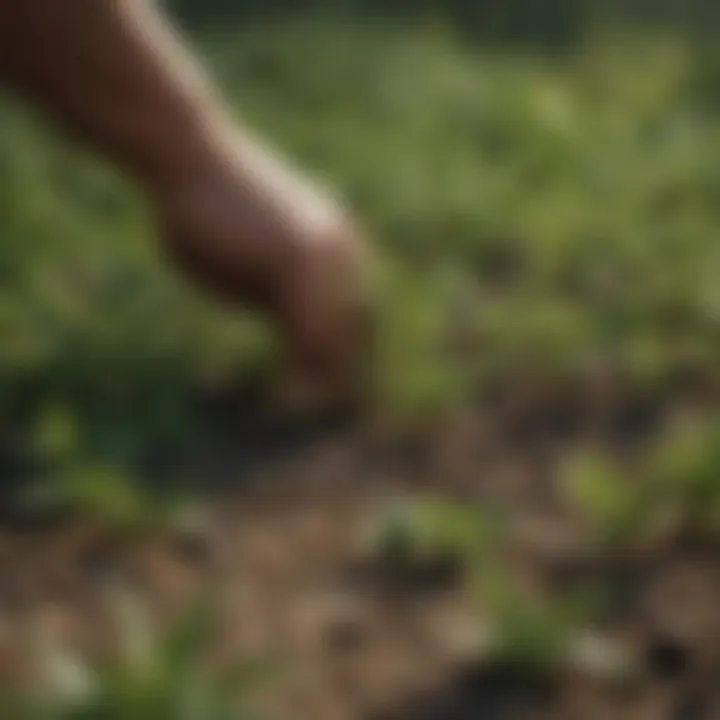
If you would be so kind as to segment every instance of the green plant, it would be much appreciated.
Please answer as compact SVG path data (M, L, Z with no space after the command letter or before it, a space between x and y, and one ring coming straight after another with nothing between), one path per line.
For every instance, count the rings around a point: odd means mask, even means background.
M678 521L690 532L702 535L716 536L720 529L720 422L712 420L692 422L682 426L661 441L647 462L647 471L654 480L653 488L666 503L674 505L677 509Z
M372 556L403 561L446 559L453 559L468 563L491 552L500 537L503 526L503 518L495 515L482 505L439 498L404 500L379 516L372 530L369 552Z
M257 687L278 672L276 662L267 660L244 661L222 664L210 657L217 634L217 606L205 596L196 601L181 619L163 633L153 630L143 606L132 596L117 592L112 597L119 643L117 655L91 668L66 650L45 640L35 646L40 671L33 690L18 692L6 689L0 695L0 706L5 716L18 720L248 720L259 717L251 711L250 697Z
M501 570L499 564L491 562L474 567L473 586L487 629L484 653L497 662L508 662L534 673L550 673L560 668L587 663L579 651L582 641L603 605L603 593L597 588L578 589L565 596L541 599L523 591L508 570Z
M590 455L577 454L565 463L561 484L567 502L580 513L587 528L598 534L605 551L614 551L627 546L635 535L642 531L642 523L652 508L648 506L646 492L641 478L629 476L608 458L600 454Z
M118 464L99 458L85 439L85 427L77 421L66 406L47 404L36 423L33 448L47 469L47 476L20 488L14 502L15 509L29 516L57 511L75 513L106 524L116 531L133 534L159 532L181 519L195 503L171 489L165 488L163 492L153 491L138 477Z
M507 520L481 504L439 499L417 500L399 506L380 519L370 550L376 557L411 563L422 559L453 558L466 569L467 583L477 610L478 631L475 650L487 661L513 664L527 673L538 674L550 673L570 665L579 665L594 672L613 672L621 662L598 640L594 640L594 656L587 652L589 627L604 607L606 598L599 579L597 586L578 588L561 597L542 598L522 589L515 576L516 568L507 562L504 552L510 526Z
M720 528L720 427L714 416L671 428L657 438L652 446L634 464L632 470L623 467L616 461L597 455L577 455L565 465L563 485L566 500L584 519L597 534L606 551L621 553L660 532L667 534L683 533L707 538L716 536Z

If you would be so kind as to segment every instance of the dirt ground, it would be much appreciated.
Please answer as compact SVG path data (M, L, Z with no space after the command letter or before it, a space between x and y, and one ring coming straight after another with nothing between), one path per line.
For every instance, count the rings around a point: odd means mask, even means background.
M220 651L229 655L279 652L288 662L289 672L258 698L270 718L281 720L653 720L713 720L720 717L720 549L677 542L662 548L618 581L633 598L608 630L623 639L643 668L637 676L611 682L577 674L541 679L510 665L484 663L467 652L477 627L461 570L450 565L382 568L364 553L369 525L380 510L401 496L435 490L509 509L521 520L514 561L546 582L563 584L579 569L573 563L574 535L555 510L552 487L556 456L566 445L596 439L630 447L640 444L678 413L716 399L704 393L659 405L636 398L595 403L568 391L563 402L545 406L536 398L488 405L458 413L429 431L402 437L378 437L337 426L284 428L251 416L232 403L217 409L212 443L185 458L170 472L202 487L210 497L212 521L205 530L147 539L127 546L111 540L105 530L73 519L32 526L5 526L0 532L0 672L6 679L22 675L25 669L20 628L43 628L93 656L110 642L101 588L109 575L120 574L141 589L161 618L179 612L198 586L215 578L222 588L223 626Z

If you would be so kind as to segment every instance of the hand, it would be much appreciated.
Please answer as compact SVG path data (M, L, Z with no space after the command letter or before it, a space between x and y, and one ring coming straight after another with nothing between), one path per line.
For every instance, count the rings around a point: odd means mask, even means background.
M356 225L335 200L247 138L236 134L211 154L211 161L167 180L155 193L164 242L169 254L186 273L218 295L268 315L275 324L287 351L287 379L283 386L288 400L305 403L326 403L345 398L353 390L367 345L371 320L369 275L371 263L369 249Z

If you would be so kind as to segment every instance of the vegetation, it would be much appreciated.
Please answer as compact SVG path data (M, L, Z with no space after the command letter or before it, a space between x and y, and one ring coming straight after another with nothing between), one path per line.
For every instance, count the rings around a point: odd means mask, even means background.
M379 520L369 551L371 556L398 563L398 567L449 559L465 569L477 608L477 644L474 651L496 662L511 662L532 673L549 674L571 665L599 674L632 673L628 659L591 633L618 608L617 569L638 568L679 540L708 544L717 543L720 526L720 428L716 422L685 424L670 436L661 438L630 469L602 454L578 454L568 459L559 484L564 504L576 517L583 532L575 539L580 558L592 570L556 593L531 592L518 583L518 565L510 560L507 551L518 521L500 513L488 503L415 498Z
M716 238L720 213L720 64L713 54L672 36L596 35L561 57L483 50L461 43L442 23L402 29L316 22L259 27L201 41L203 51L239 113L304 163L341 187L365 218L381 250L383 315L373 373L376 408L403 423L421 423L503 385L550 389L615 378L608 392L639 393L657 404L690 384L717 383L720 361L720 255ZM39 456L73 502L133 527L154 524L164 514L122 478L136 478L147 455L192 440L203 430L192 400L206 388L228 387L247 369L273 365L273 339L254 320L206 303L155 258L151 222L140 195L111 169L68 143L27 111L4 98L0 112L0 422L8 453ZM605 554L621 554L661 526L716 538L720 519L720 466L717 415L707 410L685 429L671 428L628 466L602 451L571 453L562 485L566 501ZM406 543L457 553L481 578L479 603L494 616L499 648L540 665L555 662L573 627L585 624L596 606L574 599L544 611L527 605L493 560L502 530L487 510L450 509L440 503L419 519L403 519L383 541L385 549ZM199 702L217 697L184 682L198 653L193 642L164 671L146 682L121 666L102 671L91 704L10 713L17 718L185 718L186 692ZM213 707L191 717L237 717Z
M713 372L720 352L715 240L720 182L714 156L720 140L713 106L716 89L706 66L679 42L596 42L568 62L465 51L437 29L405 36L374 30L317 28L271 29L207 48L225 88L248 119L299 159L341 186L366 218L387 258L386 311L376 373L380 396L389 402L418 403L454 395L503 374L541 379L576 373L593 363L612 362L642 387L659 387L682 370ZM187 398L202 383L221 382L243 365L266 362L271 348L260 328L206 304L154 259L151 228L140 199L105 167L77 153L20 110L5 103L3 111L2 271L0 376L6 417L31 417L49 403L69 407L97 446L123 460L188 428Z
M112 599L120 648L117 654L104 663L91 668L65 648L41 640L36 649L41 670L38 685L27 691L5 691L0 706L5 716L25 720L217 720L252 720L249 693L275 672L273 664L266 660L236 662L220 667L208 663L216 636L215 619L217 612L216 607L203 596L165 633L157 633L152 627L144 607L135 598L124 593L114 592Z

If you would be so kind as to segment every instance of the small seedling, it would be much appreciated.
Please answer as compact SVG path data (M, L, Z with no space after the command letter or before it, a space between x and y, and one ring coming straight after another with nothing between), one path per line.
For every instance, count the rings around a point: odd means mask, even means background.
M154 630L144 606L135 597L116 590L111 598L118 641L117 655L91 668L76 656L46 638L36 642L34 649L40 670L34 689L19 692L6 689L0 696L0 707L14 720L255 720L259 717L252 712L250 697L258 686L274 676L278 669L277 662L266 659L222 664L210 657L217 637L217 606L205 596L194 603L181 619L163 633Z

